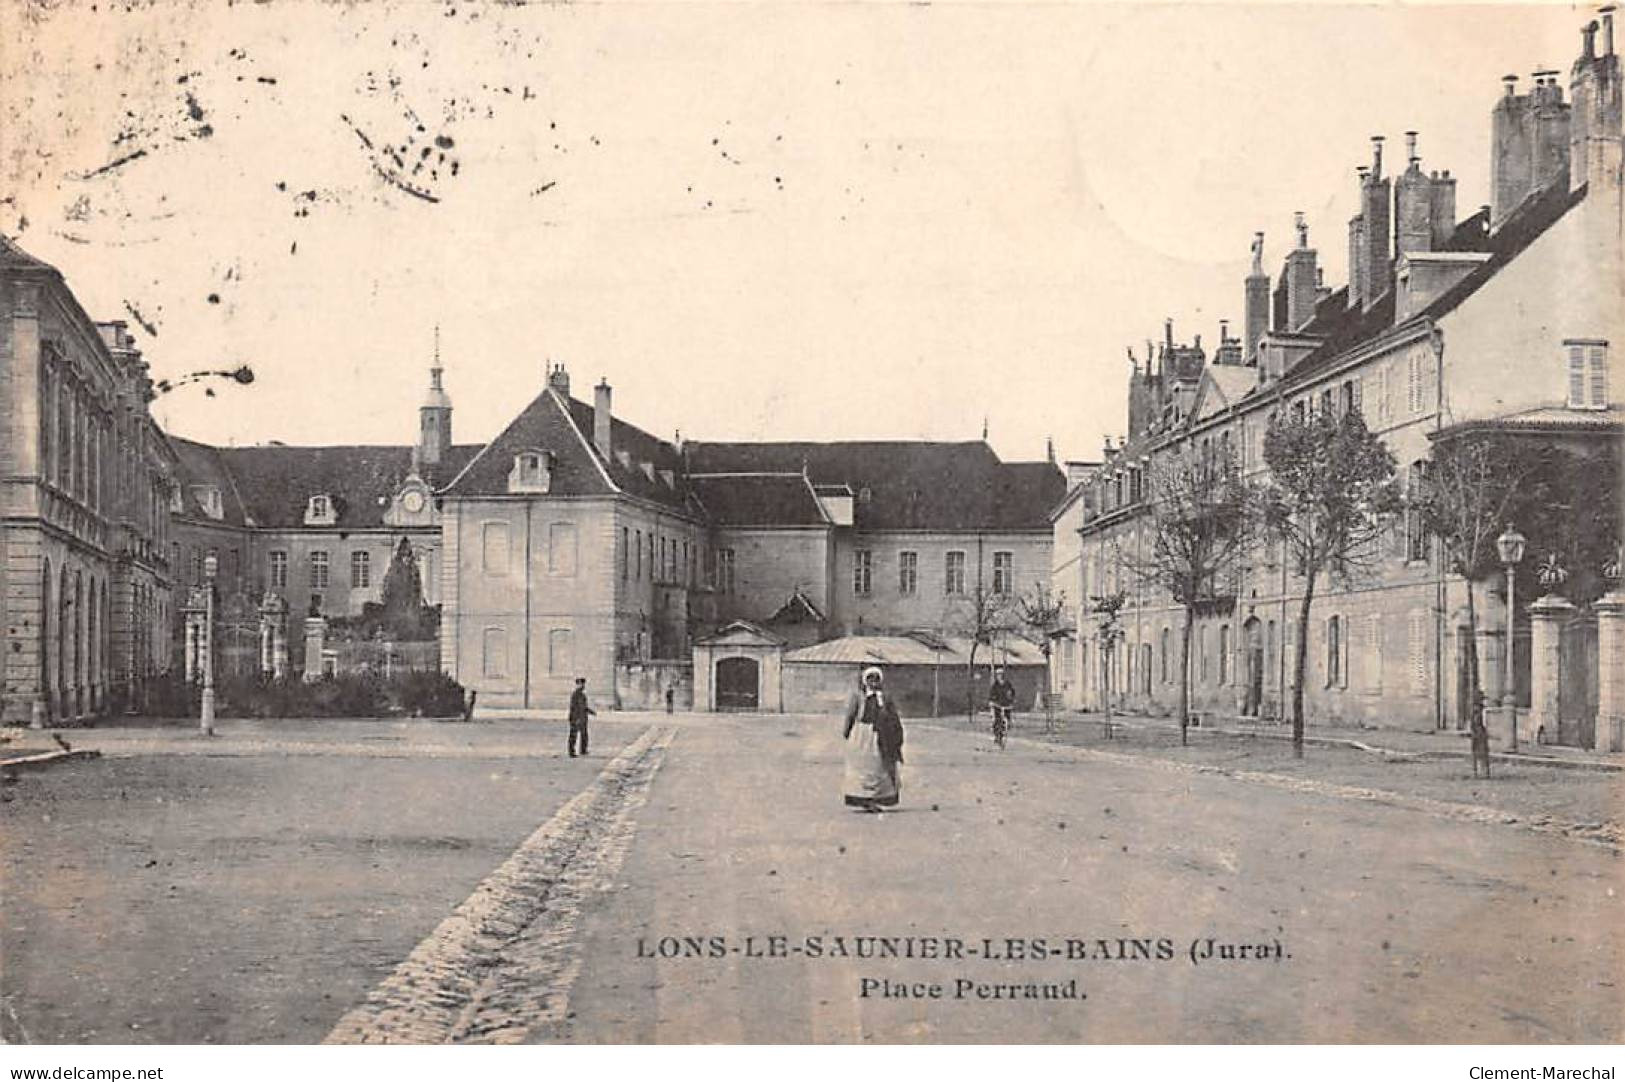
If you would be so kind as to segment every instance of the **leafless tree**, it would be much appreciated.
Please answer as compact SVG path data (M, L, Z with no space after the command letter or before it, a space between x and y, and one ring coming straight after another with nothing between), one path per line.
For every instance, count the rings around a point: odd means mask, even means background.
M1380 561L1378 541L1401 504L1392 453L1367 427L1358 409L1349 409L1339 416L1324 408L1296 411L1273 418L1265 434L1263 452L1270 476L1258 492L1264 528L1281 541L1304 585L1298 616L1291 709L1294 755L1303 756L1303 700L1310 613L1317 584L1321 578L1356 579L1374 570Z
M1183 611L1180 639L1178 710L1182 744L1188 741L1190 690L1190 648L1196 605L1216 599L1219 587L1248 541L1253 497L1229 456L1200 458L1194 455L1170 454L1157 461L1150 476L1148 528L1151 540L1147 550L1127 562L1140 582L1167 592Z

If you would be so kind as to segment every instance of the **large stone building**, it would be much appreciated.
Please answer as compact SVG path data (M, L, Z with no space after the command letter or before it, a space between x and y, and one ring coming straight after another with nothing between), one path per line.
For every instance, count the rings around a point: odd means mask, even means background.
M446 669L493 707L557 705L578 674L630 706L670 688L686 703L692 694L687 669L695 640L720 627L746 620L787 645L890 630L953 627L965 600L978 589L1011 596L1047 576L1050 542L1046 511L1063 491L1063 477L1053 463L1001 463L985 443L673 443L658 439L612 415L611 388L600 382L591 404L574 397L563 365L552 367L545 390L437 493L443 507L442 658ZM710 674L696 674L700 689L711 687ZM638 681L662 663L661 675ZM701 708L717 704L702 693Z
M5 403L0 444L0 513L4 513L0 569L0 627L4 631L0 719L5 724L70 722L143 705L149 680L169 670L168 626L173 605L169 506L179 462L147 410L154 393L144 362L122 323L97 323L87 316L57 270L0 237L0 377Z
M1448 172L1424 172L1412 132L1399 174L1385 174L1381 138L1359 172L1356 211L1348 227L1350 282L1335 291L1325 287L1302 218L1272 293L1259 234L1243 292L1243 335L1234 339L1223 325L1211 358L1196 341L1178 345L1170 324L1160 344L1137 361L1130 381L1128 437L1055 510L1054 582L1078 598L1125 594L1122 643L1111 653L1113 699L1148 710L1170 710L1177 698L1181 609L1130 571L1149 540L1150 476L1162 456L1196 453L1232 458L1247 476L1262 475L1264 429L1278 410L1358 410L1396 457L1405 487L1417 486L1433 445L1488 426L1618 461L1621 451L1622 236L1620 67L1607 14L1599 52L1593 23L1571 72L1569 104L1553 72L1537 72L1530 92L1518 95L1512 78L1492 111L1492 203L1462 219L1456 217L1456 182ZM1305 709L1314 718L1429 728L1453 724L1466 713L1465 590L1413 513L1392 518L1374 577L1321 586L1311 616ZM1253 707L1278 716L1289 685L1300 580L1278 547L1258 546L1228 570L1220 589L1198 606L1190 663L1195 708L1229 715ZM1062 691L1074 707L1098 707L1107 684L1097 620L1086 610L1073 616L1080 645L1061 677ZM1505 598L1495 594L1482 618L1482 666L1492 704L1503 693ZM1529 704L1529 614L1519 605L1516 698ZM1581 685L1563 710L1584 712L1587 692Z

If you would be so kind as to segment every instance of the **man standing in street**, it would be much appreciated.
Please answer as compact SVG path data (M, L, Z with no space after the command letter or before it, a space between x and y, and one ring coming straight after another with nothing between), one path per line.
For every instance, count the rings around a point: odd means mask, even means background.
M989 690L993 735L996 745L1002 749L1005 745L1005 739L1016 698L1016 694L1013 684L1008 680L1004 668L996 668L994 679Z
M583 756L587 755L589 737L588 718L596 713L588 704L585 690L586 680L579 677L575 681L575 688L570 697L568 714L569 726L568 748L570 757L577 757L577 744L579 735L579 754Z

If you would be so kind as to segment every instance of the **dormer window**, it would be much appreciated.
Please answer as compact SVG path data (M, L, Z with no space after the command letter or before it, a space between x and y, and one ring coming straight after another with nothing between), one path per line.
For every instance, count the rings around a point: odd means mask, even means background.
M546 493L550 491L553 468L553 457L549 452L535 449L527 449L516 454L508 480L509 492Z
M655 478L655 468L653 463L645 461L639 463L640 468L647 478L652 482Z
M662 481L668 489L675 489L675 476L674 471L667 469L659 470Z
M304 521L304 525L333 525L337 521L332 498L327 494L315 494L309 497Z
M205 516L211 519L218 520L223 519L223 505L219 488L211 485L191 486L191 494Z
M633 467L630 452L623 449L614 451L616 457L623 469L630 471Z

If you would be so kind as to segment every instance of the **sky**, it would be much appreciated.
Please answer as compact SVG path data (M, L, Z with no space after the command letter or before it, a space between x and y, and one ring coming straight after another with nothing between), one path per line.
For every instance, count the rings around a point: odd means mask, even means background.
M1403 131L1417 129L1422 166L1458 176L1458 218L1488 201L1490 113L1505 74L1570 67L1591 7L1066 4L694 3L99 3L0 1L0 231L59 269L93 318L127 320L157 378L250 363L253 385L179 388L153 406L171 432L216 443L404 443L413 440L437 333L458 443L489 440L541 389L549 362L565 363L578 398L607 378L619 416L667 439L978 439L984 431L1004 459L1089 459L1124 428L1128 357L1173 318L1177 339L1216 343L1220 318L1238 329L1252 233L1266 232L1266 269L1277 274L1300 209L1331 284L1345 279L1347 222L1373 134L1387 135L1387 168L1403 159Z

